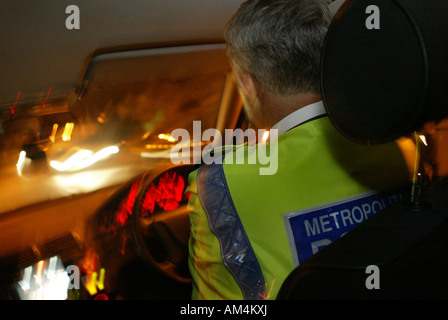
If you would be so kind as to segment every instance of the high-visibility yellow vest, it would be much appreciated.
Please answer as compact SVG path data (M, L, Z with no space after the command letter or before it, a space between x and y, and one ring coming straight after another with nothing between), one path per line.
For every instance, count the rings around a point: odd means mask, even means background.
M275 299L282 283L293 269L311 255L390 203L398 200L401 195L394 190L408 185L410 174L401 150L395 143L372 146L364 146L350 141L337 132L326 116L306 123L290 130L278 137L278 169L274 175L260 175L261 163L251 164L247 162L228 161L234 154L228 153L223 164L206 165L189 175L189 191L191 195L189 204L191 229L189 265L193 280L193 299ZM246 158L257 146L243 146Z

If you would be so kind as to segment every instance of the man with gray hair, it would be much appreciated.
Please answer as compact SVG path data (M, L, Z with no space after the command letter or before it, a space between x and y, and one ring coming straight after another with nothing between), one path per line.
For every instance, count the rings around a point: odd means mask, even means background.
M247 99L257 99L246 101L245 108L247 115L252 124L261 128L268 129L292 112L302 107L321 100L319 78L321 49L331 17L327 3L323 0L305 1L266 1L245 2L238 13L229 23L226 34L228 52L237 82ZM256 108L265 107L259 112Z
M260 162L255 164L226 162L227 158L233 156L232 152L227 153L222 164L203 165L189 176L191 237L189 246L190 254L189 265L193 280L193 299L275 299L284 280L296 266L361 222L356 211L351 210L354 201L371 214L375 211L369 204L375 199L382 199L381 191L409 183L409 172L395 143L372 147L365 147L351 142L337 132L326 115L320 92L320 58L326 32L332 17L327 2L323 0L250 0L243 3L228 25L225 37L234 77L244 102L244 111L251 125L258 129L277 130L279 139L274 147L278 149L278 170L272 175L259 175ZM243 145L245 157L249 157L256 150L251 146Z

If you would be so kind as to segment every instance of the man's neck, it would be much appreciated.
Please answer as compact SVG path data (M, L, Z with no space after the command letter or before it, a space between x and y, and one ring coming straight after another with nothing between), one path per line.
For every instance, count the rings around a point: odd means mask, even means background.
M263 100L264 99L263 103L266 107L264 111L264 115L265 129L269 129L275 124L293 112L304 107L322 100L321 96L318 94L309 93L303 94L299 94L288 96L280 96L274 95L268 92L264 94Z

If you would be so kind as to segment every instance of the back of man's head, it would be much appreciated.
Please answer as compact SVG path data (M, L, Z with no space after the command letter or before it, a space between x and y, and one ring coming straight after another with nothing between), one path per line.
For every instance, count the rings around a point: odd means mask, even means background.
M244 72L250 73L264 88L275 94L285 96L301 93L320 93L320 59L323 42L332 17L326 0L249 0L243 4L229 23L225 35L229 57Z

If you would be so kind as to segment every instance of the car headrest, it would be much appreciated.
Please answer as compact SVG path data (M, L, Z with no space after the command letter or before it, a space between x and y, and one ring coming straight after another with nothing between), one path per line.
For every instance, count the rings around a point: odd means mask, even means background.
M423 124L429 121L438 121L448 116L448 28L448 3L444 0L373 0L368 2L361 0L346 0L336 13L328 31L323 50L321 65L321 83L323 99L328 114L335 127L345 136L360 143L369 145L388 142L421 128Z

